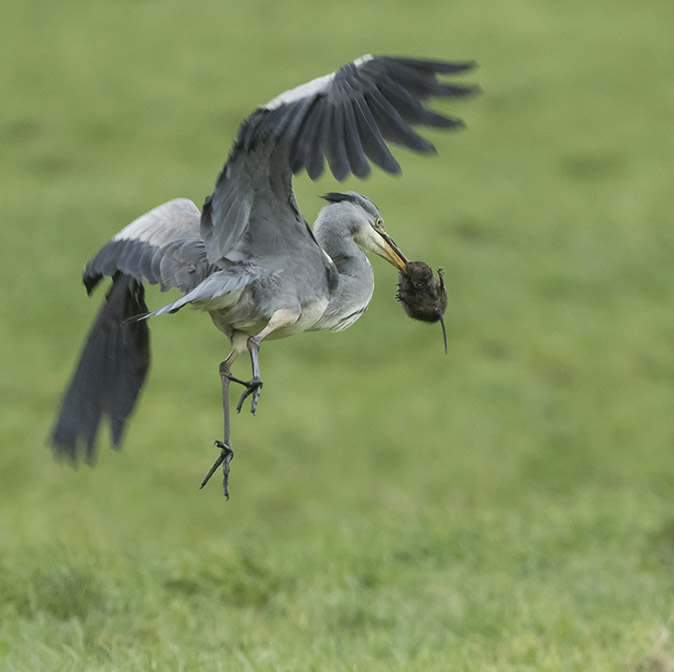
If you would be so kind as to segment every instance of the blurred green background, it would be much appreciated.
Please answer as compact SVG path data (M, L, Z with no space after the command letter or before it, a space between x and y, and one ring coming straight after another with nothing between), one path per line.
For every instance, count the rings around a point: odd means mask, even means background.
M0 669L5 670L672 670L674 601L674 236L672 229L674 154L674 6L670 1L572 0L341 2L63 0L57 4L27 0L4 4L0 26L0 204L1 347L0 396ZM450 302L446 317L450 353L444 358L439 328L410 321L394 300L395 272L375 259L377 289L368 313L346 333L304 335L263 345L261 363L265 385L257 416L234 416L231 501L225 502L217 480L198 492L221 429L219 365L228 343L206 316L189 310L152 321L153 369L120 455L103 447L95 470L55 464L44 442L102 292L89 301L79 280L83 265L114 233L149 208L178 195L203 203L225 159L238 125L258 104L368 52L478 61L480 69L465 79L483 86L481 98L438 108L464 118L469 130L456 134L429 133L440 154L432 159L397 150L405 175L398 179L377 173L366 183L348 181L342 188L363 190L377 203L394 238L408 255L444 267ZM302 175L296 181L297 198L311 222L321 205L316 195L340 186L326 177L315 185ZM166 299L151 291L152 306Z

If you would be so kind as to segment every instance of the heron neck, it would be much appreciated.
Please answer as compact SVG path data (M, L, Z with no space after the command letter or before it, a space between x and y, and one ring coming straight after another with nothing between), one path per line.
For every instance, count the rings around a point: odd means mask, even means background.
M340 275L347 275L353 277L370 277L372 273L370 264L364 252L360 249L351 236L344 232L326 231L320 228L316 232L316 237L320 245L335 263Z
M311 330L325 330L340 331L348 327L356 321L368 306L374 290L374 276L372 268L365 254L349 235L341 235L333 231L321 231L320 226L315 235L320 245L333 261L338 271L338 281L336 287L331 291L329 301L323 315Z

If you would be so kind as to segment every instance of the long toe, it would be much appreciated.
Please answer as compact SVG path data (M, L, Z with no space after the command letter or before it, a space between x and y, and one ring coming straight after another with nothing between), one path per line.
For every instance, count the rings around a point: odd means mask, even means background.
M234 453L230 446L222 442L218 441L215 443L220 446L224 454L223 467L223 488L226 499L229 500L229 496L228 483L230 471L230 463L233 458Z
M257 379L254 378L246 383L246 389L242 394L236 408L237 412L240 413L244 403L247 398L252 394L251 407L251 412L255 414L256 409L263 383L259 378Z
M234 453L230 445L219 440L215 441L215 445L221 449L221 453L218 457L202 482L200 487L203 488L207 483L220 465L223 464L223 481L224 493L227 499L229 499L228 485L228 481L230 470L230 463Z

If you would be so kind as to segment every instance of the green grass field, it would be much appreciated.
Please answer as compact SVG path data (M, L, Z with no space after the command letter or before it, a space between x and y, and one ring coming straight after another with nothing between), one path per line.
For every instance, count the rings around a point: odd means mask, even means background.
M470 2L208 2L27 0L4 7L0 30L1 145L0 320L0 671L316 670L673 672L674 666L674 258L673 206L674 6L670 1ZM469 79L485 89L481 98L440 108L465 118L469 129L459 134L428 133L440 153L432 159L397 150L405 175L398 179L377 173L366 183L348 181L342 188L363 190L377 203L394 238L408 255L446 269L449 356L443 356L440 329L409 321L394 299L396 273L380 259L374 261L378 287L368 313L345 334L306 334L261 347L264 386L257 416L234 416L231 500L227 503L216 480L200 493L197 486L215 457L222 422L217 367L229 345L206 316L190 310L153 321L153 369L120 455L103 447L95 470L55 464L44 442L102 291L89 301L79 280L83 265L112 235L141 213L177 195L204 202L241 120L261 102L367 52L477 60L481 67ZM321 205L316 195L340 186L326 177L315 185L302 175L296 182L297 197L311 221ZM153 306L166 298L151 292Z

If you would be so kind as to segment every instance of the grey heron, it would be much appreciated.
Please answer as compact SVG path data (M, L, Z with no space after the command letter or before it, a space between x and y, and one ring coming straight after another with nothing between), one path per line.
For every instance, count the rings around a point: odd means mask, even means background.
M223 396L224 434L217 460L202 483L202 487L221 464L226 497L231 458L229 391L231 381L245 386L237 407L237 412L249 396L254 414L262 386L258 354L261 342L310 330L341 331L354 323L367 308L374 290L373 272L365 252L378 254L405 274L407 259L384 228L382 215L372 201L360 193L329 193L312 231L295 201L291 178L304 169L313 181L324 172L325 162L338 182L352 174L361 179L370 174L370 161L389 173L400 173L400 166L387 146L387 141L424 153L434 152L434 146L411 128L416 125L450 129L462 127L460 120L431 111L421 103L433 97L459 99L474 93L477 87L440 81L437 75L464 73L474 64L366 55L336 71L283 93L255 110L241 126L211 195L206 198L201 212L192 201L181 198L164 203L135 220L110 240L86 265L82 279L89 295L105 276L113 280L91 328L65 395L50 438L56 455L75 462L80 458L94 462L99 426L106 417L110 424L112 448L119 448L128 419L136 403L149 367L149 334L147 318L177 311L188 304L209 314L216 327L227 335L232 349L219 367ZM184 296L150 313L144 299L144 282L159 284L162 290L178 288ZM248 351L253 371L249 381L232 376L233 361Z

